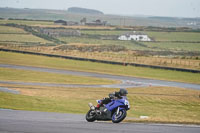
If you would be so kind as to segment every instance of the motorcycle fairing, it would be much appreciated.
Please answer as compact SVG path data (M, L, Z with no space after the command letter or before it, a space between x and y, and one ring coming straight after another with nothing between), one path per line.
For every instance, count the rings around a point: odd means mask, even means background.
M100 107L100 109L101 115L97 115L96 118L98 120L111 120L111 118L112 112L110 111L105 107Z
M104 106L108 109L108 110L112 112L112 111L118 107L120 107L120 110L124 109L124 106L123 108L125 100L123 99L119 99L117 100L113 100L109 103Z

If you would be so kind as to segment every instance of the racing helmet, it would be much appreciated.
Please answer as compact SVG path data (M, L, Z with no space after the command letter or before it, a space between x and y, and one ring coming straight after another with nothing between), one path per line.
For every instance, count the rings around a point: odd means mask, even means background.
M125 88L120 88L120 91L119 92L121 96L125 96L129 93L128 92Z

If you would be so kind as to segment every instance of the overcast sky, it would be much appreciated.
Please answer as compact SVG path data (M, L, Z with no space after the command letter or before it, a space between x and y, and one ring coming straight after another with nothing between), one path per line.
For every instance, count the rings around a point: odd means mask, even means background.
M111 14L132 15L147 15L160 16L181 17L200 17L200 0L0 0L0 7L4 7L25 8L56 9L60 9L65 10L70 7L80 7L85 8L96 9L102 11L106 14Z

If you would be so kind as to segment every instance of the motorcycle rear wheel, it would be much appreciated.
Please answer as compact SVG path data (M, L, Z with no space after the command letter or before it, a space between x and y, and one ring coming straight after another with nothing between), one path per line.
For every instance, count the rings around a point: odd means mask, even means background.
M96 119L96 113L94 112L93 114L93 111L95 111L90 109L87 113L86 116L86 120L89 122L94 122Z
M125 119L125 118L127 114L125 108L124 110L120 110L118 114L117 115L117 110L112 116L112 122L114 123L118 123Z

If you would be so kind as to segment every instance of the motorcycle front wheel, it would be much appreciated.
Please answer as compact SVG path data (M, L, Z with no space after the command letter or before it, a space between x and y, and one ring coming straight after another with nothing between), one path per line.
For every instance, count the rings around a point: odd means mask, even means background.
M86 115L86 120L89 122L94 122L96 119L96 112L95 114L94 110L89 110Z
M127 114L125 109L121 110L120 110L118 114L117 113L116 111L112 116L112 122L114 123L118 123L122 121L123 119L124 121L124 117L125 118Z

